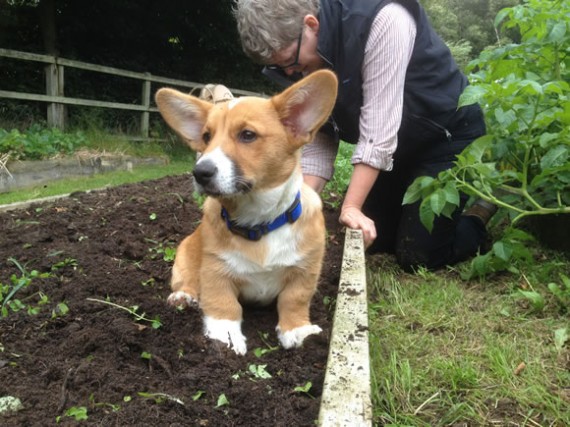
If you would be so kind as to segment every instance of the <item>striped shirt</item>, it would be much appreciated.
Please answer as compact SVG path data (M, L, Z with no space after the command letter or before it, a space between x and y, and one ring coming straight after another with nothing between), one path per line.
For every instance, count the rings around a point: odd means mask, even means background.
M397 147L397 135L402 117L404 86L407 67L411 57L416 33L416 24L413 18L404 7L396 3L390 3L380 10L372 24L365 49L362 68L363 86L363 104L361 108L359 127L360 136L351 160L352 164L362 163L377 169L389 171L393 165L392 157ZM324 133L318 133L314 141L303 149L302 164L303 174L318 176L330 180L334 172L334 163L339 145Z

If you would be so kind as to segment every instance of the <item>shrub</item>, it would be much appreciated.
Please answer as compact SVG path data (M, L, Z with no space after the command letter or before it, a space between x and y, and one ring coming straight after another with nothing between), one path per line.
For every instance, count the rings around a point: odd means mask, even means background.
M84 136L80 131L73 134L67 134L55 128L51 129L44 129L37 127L32 127L23 133L16 129L9 131L0 128L0 153L9 153L11 159L20 160L35 160L48 158L60 154L69 154L73 152L81 146L85 145L86 141Z

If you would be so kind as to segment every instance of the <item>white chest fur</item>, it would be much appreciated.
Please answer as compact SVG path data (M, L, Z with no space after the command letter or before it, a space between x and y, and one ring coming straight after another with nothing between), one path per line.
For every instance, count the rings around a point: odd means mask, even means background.
M235 251L224 252L221 257L226 264L229 271L246 284L241 289L240 298L248 302L263 304L268 304L274 300L282 289L285 270L289 267L300 264L301 258L297 248L297 241L291 226L287 224L265 236L267 250L264 257L253 259L241 252Z

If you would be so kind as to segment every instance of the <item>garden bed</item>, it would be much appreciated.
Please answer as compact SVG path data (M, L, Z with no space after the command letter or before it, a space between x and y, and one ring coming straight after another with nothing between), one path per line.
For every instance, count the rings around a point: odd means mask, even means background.
M24 409L0 419L0 424L37 426L55 423L57 416L63 424L86 415L85 425L197 425L207 426L236 425L309 426L317 420L326 366L334 304L340 273L344 236L333 209L325 209L328 231L327 254L318 291L313 300L311 312L312 320L323 328L322 335L308 338L303 348L287 351L279 348L274 330L277 320L275 309L245 308L243 330L248 339L248 353L244 358L203 337L200 315L193 311L178 311L166 305L173 247L195 228L201 213L192 199L189 175L114 188L99 192L75 194L68 198L0 214L0 281L5 288L25 279L32 281L10 298L21 302L22 309L0 318L0 396L14 396L22 401ZM35 277L33 269L50 277Z

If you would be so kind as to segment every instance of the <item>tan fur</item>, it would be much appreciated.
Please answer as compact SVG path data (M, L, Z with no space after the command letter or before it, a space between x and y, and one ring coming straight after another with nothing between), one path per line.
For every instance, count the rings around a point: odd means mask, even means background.
M171 89L161 89L156 96L157 104L165 120L195 150L202 153L204 160L207 156L229 162L240 170L240 177L229 176L247 183L249 191L233 191L216 187L207 199L203 208L203 220L194 233L184 239L178 248L172 275L170 303L174 305L189 305L192 300L198 303L206 318L242 322L242 308L240 302L248 292L265 292L259 286L251 288L250 278L258 273L270 281L273 287L277 287L278 331L283 334L310 325L309 306L316 289L325 249L325 227L320 197L302 182L299 161L301 147L312 140L315 134L329 116L336 98L336 78L331 71L318 71L270 99L249 97L213 105ZM265 206L273 199L287 207L292 201L290 194L296 185L301 191L302 215L295 223L288 224L257 241L250 241L229 231L220 213L223 205L232 218L242 218L246 222L252 219L248 206L259 208L261 217L276 206ZM282 245L293 248L282 255L279 251ZM247 140L253 133L256 138L252 141ZM283 236L287 240L279 242L279 236ZM292 265L278 265L282 261ZM284 188L284 196L278 193Z

